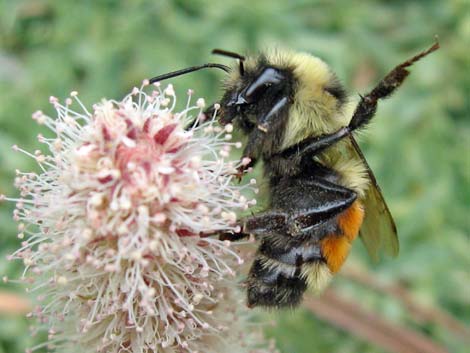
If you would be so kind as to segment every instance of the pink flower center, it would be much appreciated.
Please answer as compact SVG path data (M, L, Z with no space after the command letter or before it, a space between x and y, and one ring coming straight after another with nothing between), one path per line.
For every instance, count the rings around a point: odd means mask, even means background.
M135 146L131 146L121 143L118 147L115 154L116 164L121 173L122 179L127 183L135 185L136 181L134 180L135 172L138 170L144 171L149 177L152 171L152 164L158 164L163 153L162 148L157 146L149 135L144 133L141 133L138 140L134 141Z

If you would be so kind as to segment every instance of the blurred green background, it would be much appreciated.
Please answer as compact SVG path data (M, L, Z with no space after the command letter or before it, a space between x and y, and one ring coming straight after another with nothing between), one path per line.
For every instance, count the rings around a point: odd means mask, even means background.
M274 325L266 327L266 333L275 340L282 353L341 352L418 352L410 348L417 339L429 344L427 352L465 352L468 347L468 326L470 322L470 179L470 122L469 118L470 64L470 10L468 1L320 1L242 0L220 1L90 1L2 0L0 4L0 194L17 195L12 186L15 169L35 168L26 158L11 151L11 145L18 144L30 150L37 149L36 135L40 130L29 117L37 108L50 113L49 94L64 98L71 90L78 90L83 101L89 105L103 97L119 99L144 78L176 69L215 60L228 64L228 59L210 56L211 49L217 47L247 53L275 45L313 53L328 62L351 93L367 92L391 67L432 44L434 35L439 34L441 49L412 68L412 75L393 98L381 104L373 126L361 139L365 154L374 170L398 225L401 247L398 259L383 259L378 265L370 262L360 242L356 242L353 253L341 274L335 280L329 295L341 301L345 307L320 298L307 310L268 314ZM0 313L0 353L19 353L39 339L30 337L27 321L19 314ZM1 203L0 208L0 273L16 278L21 270L21 264L6 262L5 256L18 246L15 223L11 220L12 205ZM221 72L208 70L173 80L181 95L190 87L209 101L219 98ZM9 284L0 284L0 293L23 293L22 289ZM408 349L392 347L398 331Z

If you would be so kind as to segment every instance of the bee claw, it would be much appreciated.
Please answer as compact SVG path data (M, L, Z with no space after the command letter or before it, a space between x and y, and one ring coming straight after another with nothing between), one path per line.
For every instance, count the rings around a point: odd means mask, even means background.
M234 176L238 183L240 183L243 177L245 172L248 168L249 167L245 165L241 165L241 166L237 168L237 172L234 175Z
M257 126L258 130L262 131L262 132L266 133L268 132L268 128L266 124L261 124Z

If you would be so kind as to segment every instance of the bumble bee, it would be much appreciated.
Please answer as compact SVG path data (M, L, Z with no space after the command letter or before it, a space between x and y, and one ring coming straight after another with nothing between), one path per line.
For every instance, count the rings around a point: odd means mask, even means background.
M310 287L318 291L324 288L334 273L338 272L348 256L353 241L359 234L370 255L375 259L382 250L395 257L399 249L396 227L373 173L369 167L352 133L366 126L375 114L378 100L389 97L403 82L410 72L406 69L420 59L439 48L437 41L433 46L394 68L368 94L361 96L352 116L347 114L348 94L335 75L325 62L309 54L277 50L252 57L247 57L217 48L212 52L238 59L238 65L232 68L212 63L180 70L153 78L154 82L205 68L216 67L229 73L224 82L225 91L220 102L219 119L220 124L232 123L248 137L242 157L251 159L249 167L261 160L270 195L267 210L242 220L240 234L224 234L221 238L236 240L253 233L259 240L259 246L246 281L248 306L279 307L295 307L300 303L304 292Z

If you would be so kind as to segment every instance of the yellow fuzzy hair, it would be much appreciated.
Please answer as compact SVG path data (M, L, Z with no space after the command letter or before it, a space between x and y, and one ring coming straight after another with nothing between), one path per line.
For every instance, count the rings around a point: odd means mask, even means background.
M281 149L286 148L310 136L331 132L344 125L344 115L338 104L337 100L329 93L325 89L330 83L336 80L336 77L325 62L318 58L306 53L299 53L282 50L274 50L266 54L267 61L274 66L282 68L293 68L294 77L297 83L294 102L289 111L289 119Z
M302 267L301 277L305 279L308 285L313 291L318 292L322 291L328 284L333 275L326 264L322 262L314 262L309 264L304 264ZM289 265L267 257L263 255L259 255L259 259L261 260L261 265L265 268L269 270L278 270L280 269L289 276L294 277L297 269L296 266Z
M289 265L271 258L266 257L265 255L260 254L259 253L258 258L260 260L261 264L262 267L268 270L276 270L281 269L281 271L291 277L294 277L297 269L297 267L292 265Z
M281 49L272 49L263 54L269 64L280 69L292 69L297 84L292 106L289 112L289 117L284 138L280 147L281 151L309 137L333 132L347 125L352 116L356 104L351 102L341 107L333 96L324 89L337 78L325 62L318 58L307 53L297 52ZM338 172L341 177L341 184L352 189L357 192L360 198L364 197L369 184L366 170L362 162L356 154L352 152L353 148L348 141L344 140L331 147L318 158L320 162ZM226 89L235 88L240 80L239 70L233 69L225 82ZM244 63L246 71L253 71L259 62L258 57L247 57Z
M332 277L331 272L326 264L322 262L315 262L310 264L302 266L302 275L307 281L309 287L315 292L320 292L324 290L329 283Z
M337 79L327 64L320 59L307 53L297 52L281 49L274 49L266 52L262 55L270 65L282 69L293 69L294 77L297 83L296 91L293 104L290 109L290 115L281 149L288 147L312 135L331 132L345 124L345 118L343 112L338 106L335 98L324 89L328 84ZM238 70L234 68L224 82L227 89L236 87L240 77ZM253 71L259 63L258 57L247 57L244 63L245 71Z
M294 102L289 111L289 119L281 149L286 148L311 136L334 132L343 126L347 125L354 111L355 104L347 104L343 107L339 107L337 100L325 90L328 85L337 79L326 63L316 57L306 53L299 53L283 50L273 50L266 54L267 61L275 67L286 68L292 67L297 84ZM338 172L341 177L341 184L357 192L359 197L364 198L369 182L365 168L361 160L347 150L353 148L346 142L342 141L329 149L319 158L323 164Z
M354 153L354 149L349 140L344 140L331 147L324 153L319 156L318 159L323 165L327 166L338 173L340 177L340 184L353 190L358 194L359 199L364 199L370 182L366 169L361 159Z

